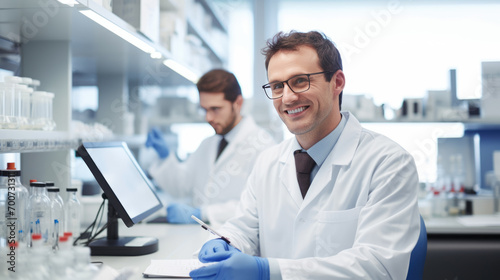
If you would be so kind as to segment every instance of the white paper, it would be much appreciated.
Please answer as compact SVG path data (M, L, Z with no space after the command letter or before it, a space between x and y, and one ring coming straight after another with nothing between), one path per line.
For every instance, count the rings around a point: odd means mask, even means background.
M143 273L144 276L149 277L170 277L185 278L189 278L189 272L200 267L209 265L212 263L203 263L196 259L177 259L173 260L151 260L151 263L146 269Z

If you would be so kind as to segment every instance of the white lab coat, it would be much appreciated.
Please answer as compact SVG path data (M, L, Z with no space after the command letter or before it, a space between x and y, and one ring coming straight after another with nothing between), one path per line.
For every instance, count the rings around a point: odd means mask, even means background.
M177 198L190 198L192 207L201 207L202 216L216 226L221 224L234 214L242 191L258 154L263 150L275 144L274 140L271 135L257 125L251 117L246 116L239 122L237 133L216 161L216 154L220 139L219 135L214 135L203 140L198 149L183 162L179 162L174 155L164 160L153 164L149 169L149 173L160 188L164 189L171 195Z
M311 185L306 197L302 199L296 177L293 153L294 137L260 154L243 193L238 211L221 229L222 234L226 234L235 246L248 254L277 259L283 279L406 279L410 254L416 243L419 235L419 213L417 203L418 176L412 156L388 138L363 128L354 116L344 112L348 120L339 140L319 170Z

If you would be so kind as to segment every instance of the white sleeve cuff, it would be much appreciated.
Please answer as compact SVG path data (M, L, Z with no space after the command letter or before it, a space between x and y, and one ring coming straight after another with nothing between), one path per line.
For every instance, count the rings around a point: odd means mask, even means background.
M278 260L276 259L268 258L270 274L270 280L282 280L282 278Z

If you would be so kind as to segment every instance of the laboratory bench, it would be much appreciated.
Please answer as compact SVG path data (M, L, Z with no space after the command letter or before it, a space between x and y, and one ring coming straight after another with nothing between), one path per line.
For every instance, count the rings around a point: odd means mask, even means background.
M494 225L495 218L500 219L500 214L473 217L483 221L484 225L479 222L473 223L468 220L474 216L431 218L425 219L428 235L428 249L424 272L424 279L497 279L500 272L500 225ZM133 269L131 279L143 279L142 273L153 259L187 259L196 257L197 252L205 241L212 237L210 233L201 229L199 225L192 224L186 225L162 224L153 224L143 222L128 228L120 222L119 236L139 236L156 237L159 241L159 250L151 254L140 256L92 256L92 262L99 262L118 271L125 269Z
M102 265L108 266L119 272L132 269L132 271L127 271L133 274L128 279L132 280L139 279L143 279L142 273L149 265L151 260L172 259L188 259L197 257L197 252L206 241L211 237L210 233L202 229L199 225L191 224L186 225L150 223L140 223L128 228L124 224L120 222L119 233L120 237L130 236L139 237L141 236L158 238L159 244L159 249L155 253L139 256L92 256L91 261L95 263L102 263Z
M428 241L426 261L424 271L424 279L497 279L500 272L500 213L489 215L459 216L443 217L434 217L424 219L426 224Z

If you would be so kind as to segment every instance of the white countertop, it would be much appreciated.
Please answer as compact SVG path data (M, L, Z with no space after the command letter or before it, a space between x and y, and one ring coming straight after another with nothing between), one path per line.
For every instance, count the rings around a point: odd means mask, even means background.
M156 237L159 241L159 250L151 254L139 256L91 256L92 262L100 262L116 270L128 269L133 268L134 270L133 275L129 279L143 279L142 273L150 263L151 259L182 259L193 258L197 256L197 252L205 242L211 237L210 233L204 230L198 225L193 224L187 225L159 224L137 224L127 229L120 220L119 234L120 237L127 236L139 236Z

